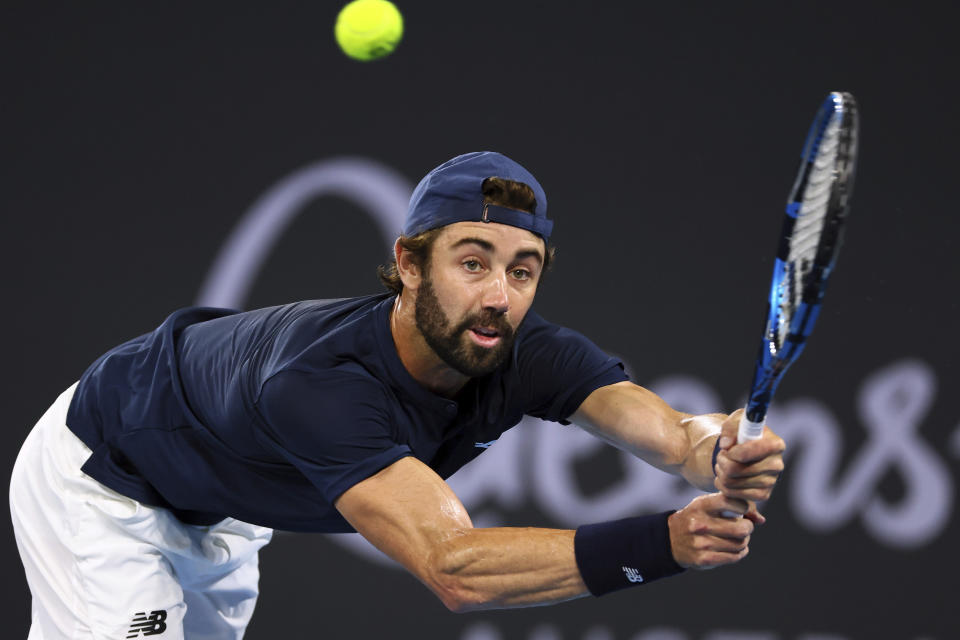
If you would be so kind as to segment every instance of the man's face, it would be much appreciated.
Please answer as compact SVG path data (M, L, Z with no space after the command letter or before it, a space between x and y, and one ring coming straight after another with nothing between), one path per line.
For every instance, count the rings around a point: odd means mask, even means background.
M529 231L497 223L462 222L449 225L436 239L416 297L415 316L417 327L435 353L450 367L469 377L483 376L497 368L510 354L516 330L531 306L542 269L545 248L543 240Z

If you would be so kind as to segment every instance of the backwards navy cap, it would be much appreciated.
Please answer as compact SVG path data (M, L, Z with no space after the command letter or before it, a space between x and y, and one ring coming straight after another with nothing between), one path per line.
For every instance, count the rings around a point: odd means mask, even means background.
M449 224L466 221L493 222L510 225L531 231L548 241L554 223L546 218L547 203L544 191L533 175L516 162L499 153L485 151L464 154L447 161L429 172L416 187L410 199L406 221L402 231L403 235L409 237ZM484 179L496 177L526 184L533 190L536 202L533 213L485 203L481 187Z

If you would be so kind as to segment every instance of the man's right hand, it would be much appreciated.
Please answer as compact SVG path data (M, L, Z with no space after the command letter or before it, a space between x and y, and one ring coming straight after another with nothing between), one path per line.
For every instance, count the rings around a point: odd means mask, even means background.
M748 554L750 537L756 524L762 524L765 520L752 502L727 497L719 493L696 497L687 506L671 515L668 520L671 547L675 561L684 568L708 569L737 562ZM723 516L724 512L734 512L744 517L735 519Z

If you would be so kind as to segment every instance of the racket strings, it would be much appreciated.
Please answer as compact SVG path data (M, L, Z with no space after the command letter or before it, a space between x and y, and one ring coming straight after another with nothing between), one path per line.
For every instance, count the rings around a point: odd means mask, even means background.
M790 331L793 318L802 301L807 276L814 270L816 256L822 239L834 185L838 176L837 167L841 133L841 118L837 113L829 121L812 160L807 180L798 199L801 203L790 239L785 286L781 293L778 333L778 348L783 345Z
M822 233L834 182L837 176L837 161L840 142L840 117L833 117L830 121L812 163L812 167L801 197L801 203L790 242L789 259L810 258L815 255L817 246Z

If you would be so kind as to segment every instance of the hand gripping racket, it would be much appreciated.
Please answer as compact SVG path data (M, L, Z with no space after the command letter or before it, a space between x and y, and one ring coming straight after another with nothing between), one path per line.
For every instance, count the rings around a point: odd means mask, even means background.
M849 93L831 92L821 106L811 126L803 147L801 167L789 197L769 294L766 324L744 415L739 425L738 443L760 438L767 412L775 391L786 370L800 355L819 313L828 280L838 255L852 192L858 137L858 115L854 97Z

